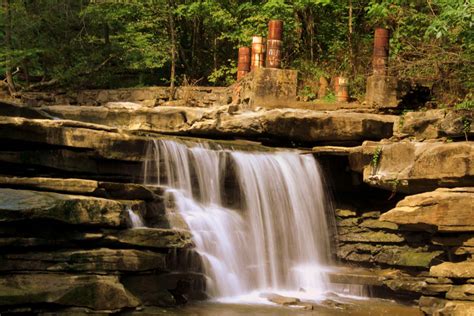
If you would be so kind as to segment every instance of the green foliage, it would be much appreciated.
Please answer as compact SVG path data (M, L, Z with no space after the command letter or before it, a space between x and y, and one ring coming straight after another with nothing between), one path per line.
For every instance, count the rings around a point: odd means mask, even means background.
M177 78L188 77L203 84L224 85L232 83L235 75L235 64L238 46L250 45L252 35L267 36L267 20L276 18L284 20L284 44L281 57L283 66L299 70L304 87L318 82L320 77L331 78L342 75L349 78L351 94L361 99L365 90L365 79L371 70L373 32L374 26L385 26L391 30L390 55L390 72L401 79L430 85L438 102L448 105L457 104L474 89L474 66L472 62L474 53L474 8L471 0L442 0L420 1L398 0L370 0L352 1L352 16L349 20L349 0L254 0L250 1L222 0L166 0L146 1L68 0L61 1L45 0L30 1L10 0L12 23L12 50L5 45L0 47L0 71L5 74L7 62L13 70L19 68L24 75L15 77L16 84L27 89L30 83L54 79L65 87L106 87L168 83L171 59L170 17L174 17L177 42L178 59L176 65ZM5 28L7 22L3 6L0 12L0 25ZM463 101L460 105L472 108L472 101ZM334 96L329 94L324 101L331 102ZM0 40L5 41L5 32L1 32ZM314 91L304 93L313 98Z
M377 168L381 157L382 152L382 148L381 146L377 146L372 157L371 164L374 170Z
M237 70L236 62L233 60L229 60L229 65L224 65L219 68L214 70L208 77L208 81L215 84L222 85L229 85L233 84L236 80L236 76Z
M470 110L474 109L474 99L472 99L472 95L468 95L468 97L462 102L456 105L455 104L455 109L466 109Z
M471 118L464 116L463 116L461 120L462 120L463 127L462 129L465 136L465 140L468 141L468 133L470 132L471 124L472 123Z
M322 99L323 102L330 103L334 103L338 100L337 99L334 93L330 92L331 93L326 94Z
M301 89L299 93L300 95L300 96L304 97L306 101L316 100L317 96L312 90L311 87L307 86L304 86L303 89Z

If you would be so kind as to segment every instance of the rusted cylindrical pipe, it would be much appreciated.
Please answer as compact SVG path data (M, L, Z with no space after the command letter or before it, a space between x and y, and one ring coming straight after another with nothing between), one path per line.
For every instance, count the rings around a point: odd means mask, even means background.
M268 40L277 40L281 41L282 40L283 30L283 21L281 20L270 20L268 24Z
M349 98L348 89L348 82L347 78L339 76L338 77L334 77L333 81L334 91L336 98L337 102L348 102Z
M268 37L267 44L266 67L269 68L281 68L281 55L283 43L282 41L283 29L283 21L279 20L270 20L268 24Z
M251 58L251 51L249 47L240 47L238 53L237 80L239 80L249 73L250 72Z
M265 45L264 38L260 36L253 36L252 38L252 42L251 63L251 69L252 71L258 68L262 68L264 65L264 58L266 49Z
M267 68L281 68L281 59L282 41L280 40L276 40L268 39L267 44L266 65Z
M389 50L389 36L390 38L389 30L384 28L376 28L374 36L374 46L372 63L373 67L373 75L387 75L388 62Z

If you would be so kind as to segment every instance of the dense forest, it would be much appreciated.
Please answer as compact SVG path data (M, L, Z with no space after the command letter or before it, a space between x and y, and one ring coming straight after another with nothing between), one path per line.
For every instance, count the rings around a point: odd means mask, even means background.
M445 105L463 103L472 104L474 45L474 5L471 0L208 0L107 1L79 0L3 0L0 21L3 31L0 36L4 44L0 49L3 86L12 94L26 90L49 89L106 88L135 86L181 84L204 85L229 85L235 80L237 47L250 44L252 35L266 35L268 19L282 19L284 23L283 67L298 69L304 86L310 86L322 76L330 78L337 75L350 77L352 94L357 97L363 93L366 78L370 71L374 27L381 26L391 30L390 55L390 72L405 81L430 87L435 102Z

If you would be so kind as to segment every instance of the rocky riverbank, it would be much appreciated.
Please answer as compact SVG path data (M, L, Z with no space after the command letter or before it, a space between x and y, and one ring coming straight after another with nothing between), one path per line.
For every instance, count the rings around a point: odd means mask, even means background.
M0 246L1 250L0 311L113 312L131 310L147 305L169 306L204 297L205 284L198 260L193 260L191 237L188 232L170 226L171 205L166 205L162 188L142 185L141 171L150 135L164 134L232 139L247 139L267 144L291 146L303 145L318 158L326 171L335 195L337 227L337 247L334 255L347 267L331 275L332 282L371 285L376 294L415 299L426 314L463 315L473 312L474 240L474 168L473 161L474 143L466 140L473 138L472 112L440 110L408 113L400 116L376 113L371 109L322 111L287 109L244 111L234 104L203 107L169 106L150 107L136 103L108 103L106 98L97 106L44 104L40 107L22 107L5 103L0 104ZM130 211L142 217L149 228L131 228Z

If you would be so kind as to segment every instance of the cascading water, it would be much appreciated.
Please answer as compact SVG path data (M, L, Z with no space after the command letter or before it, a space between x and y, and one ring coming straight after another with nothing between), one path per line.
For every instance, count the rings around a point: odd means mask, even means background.
M143 221L140 216L135 213L132 209L128 208L127 211L130 221L131 227L134 228L138 228L143 227L145 226Z
M228 297L241 295L254 291L297 291L302 288L318 293L326 292L328 282L324 271L329 262L329 227L325 212L331 208L325 195L318 165L312 155L301 155L296 152L282 152L256 153L232 151L222 149L212 150L201 144L186 145L168 140L156 140L149 149L144 169L145 183L150 184L160 184L168 187L167 193L174 199L176 206L192 233L197 251L201 255L208 280L207 289L210 297Z

